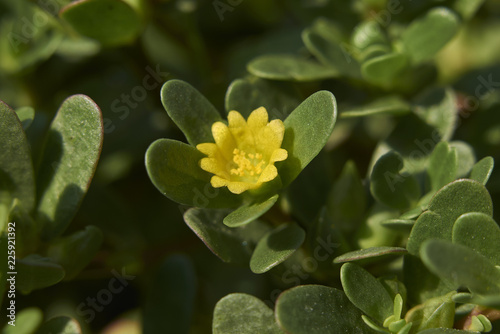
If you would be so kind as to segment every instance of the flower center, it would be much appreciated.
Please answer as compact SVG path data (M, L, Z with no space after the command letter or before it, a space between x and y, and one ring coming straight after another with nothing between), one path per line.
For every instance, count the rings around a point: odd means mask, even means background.
M230 170L230 174L242 177L249 176L258 176L262 173L265 163L262 154L258 153L255 154L251 153L247 154L245 151L235 148L233 151L233 162L236 164L237 168L233 168Z

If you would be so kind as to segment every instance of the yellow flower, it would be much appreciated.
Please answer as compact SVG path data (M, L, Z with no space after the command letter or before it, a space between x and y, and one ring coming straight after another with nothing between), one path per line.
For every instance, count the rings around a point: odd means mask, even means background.
M200 160L200 167L204 170L214 174L211 179L211 185L216 188L227 186L232 193L239 194L247 190L259 188L263 183L268 182L276 178L278 174L277 169L273 164L277 161L284 161L288 155L287 151L281 147L285 129L283 122L279 120L268 121L268 114L264 106L252 111L246 122L241 114L236 111L230 111L228 115L228 126L221 122L217 122L212 125L212 134L216 143L203 143L196 146L197 150L209 156Z

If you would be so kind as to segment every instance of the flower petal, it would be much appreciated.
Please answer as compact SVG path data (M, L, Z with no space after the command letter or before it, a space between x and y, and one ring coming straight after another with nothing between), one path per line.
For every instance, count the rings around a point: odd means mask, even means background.
M257 183L261 183L270 181L274 179L275 179L278 174L277 169L274 165L270 164L265 167L258 180Z
M226 186L229 184L229 180L227 179L225 179L215 175L215 176L212 177L210 182L212 186L212 187L216 188L220 188L221 187Z
M204 170L210 173L220 176L225 177L229 179L229 175L225 169L224 167L225 167L223 163L221 163L220 159L214 158L208 158L208 157L200 160L200 167Z
M282 141L284 136L285 128L284 123L280 120L277 119L273 120L267 125L275 134L279 142L278 147L281 147Z
M230 182L227 186L230 191L235 194L240 194L247 190L252 189L258 188L261 184L259 183L237 182Z
M217 122L212 125L212 133L216 144L219 148L222 154L227 161L231 161L233 156L233 151L236 146L236 143L234 138L228 127L222 122Z
M230 111L228 115L228 124L230 128L244 127L248 124L247 123L243 117L239 112L232 110L234 111Z
M211 156L215 155L218 151L219 150L216 144L212 143L201 143L196 146L197 149L204 154L210 157Z
M265 108L264 107L260 107L260 108L254 110L249 116L247 122L249 127L253 129L257 129L266 126L268 122L268 114Z
M288 154L287 150L280 148L274 151L271 156L269 162L271 164L277 161L282 161L287 159L288 155Z

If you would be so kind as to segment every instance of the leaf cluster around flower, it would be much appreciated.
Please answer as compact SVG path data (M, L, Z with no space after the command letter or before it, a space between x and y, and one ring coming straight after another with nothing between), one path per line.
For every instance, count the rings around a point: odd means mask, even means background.
M170 139L159 139L150 146L146 155L146 167L153 184L166 196L172 200L184 205L207 208L244 208L261 203L275 203L280 190L290 184L316 155L321 151L331 135L337 117L335 97L330 92L322 91L313 94L292 111L285 120L275 119L269 121L269 115L264 106L257 106L246 120L239 112L229 111L227 124L221 117L219 113L205 97L187 83L179 80L170 80L162 87L162 102L169 116L184 134L190 145ZM264 205L266 211L272 205Z

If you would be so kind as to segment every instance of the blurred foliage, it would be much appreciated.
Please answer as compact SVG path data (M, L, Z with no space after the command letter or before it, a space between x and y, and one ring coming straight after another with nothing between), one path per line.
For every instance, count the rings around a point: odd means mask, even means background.
M500 0L356 0L348 2L329 0L81 0L0 0L0 185L0 229L2 310L10 306L7 254L10 222L15 222L16 327L8 325L9 317L2 318L3 333L101 333L105 334L170 333L334 333L342 330L359 333L464 333L468 330L500 333L499 221L500 169L492 167L500 158ZM286 148L297 147L302 164L285 170L284 186L232 212L240 203L216 211L195 203L177 203L161 195L163 178L150 178L152 165L145 166L145 153L166 148L156 143L191 141L175 114L199 117L209 108L221 120L233 109L245 116L264 105L272 119L282 119L288 128L303 130L302 142L285 139ZM198 96L191 105L181 98L187 91ZM162 172L164 156L156 155L154 165ZM335 96L334 106L324 102L327 94ZM177 159L178 171L188 165ZM324 139L313 130L323 127Z

